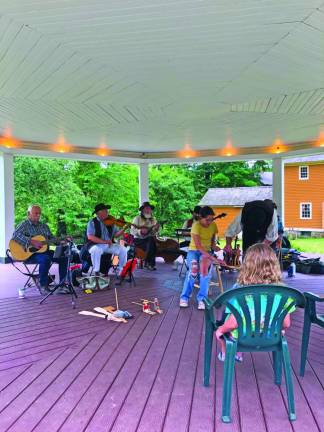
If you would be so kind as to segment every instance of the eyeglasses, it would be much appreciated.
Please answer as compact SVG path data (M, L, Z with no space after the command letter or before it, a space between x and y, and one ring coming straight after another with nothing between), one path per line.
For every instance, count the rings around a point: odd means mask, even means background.
M213 222L214 218L212 217L208 217L204 219L206 220L205 221L209 223Z

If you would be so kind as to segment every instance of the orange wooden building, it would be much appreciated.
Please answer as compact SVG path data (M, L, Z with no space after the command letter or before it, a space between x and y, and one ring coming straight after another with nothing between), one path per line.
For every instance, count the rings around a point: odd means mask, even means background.
M284 168L284 214L283 216L285 229L292 231L324 233L324 156L315 155L307 157L287 159ZM216 221L219 231L219 237L223 239L225 230L230 223L238 214L246 202L261 199L272 199L272 182L268 175L266 182L267 186L250 187L228 188L210 188L202 199L199 205L208 205L212 207L216 215L223 213L227 213L226 217Z
M285 210L284 220L286 230L320 232L324 232L324 155L322 156L313 156L301 158L290 159L285 163L284 176L284 206Z
M220 238L224 238L224 233L227 227L238 214L246 202L257 200L272 199L272 186L259 186L255 187L246 187L224 188L210 188L202 199L199 205L207 205L213 208L215 214L218 215L222 213L226 213L226 217L216 220L217 225Z

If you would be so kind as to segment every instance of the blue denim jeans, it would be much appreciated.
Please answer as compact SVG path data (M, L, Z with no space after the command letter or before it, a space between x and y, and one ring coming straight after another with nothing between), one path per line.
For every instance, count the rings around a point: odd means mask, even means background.
M189 300L191 294L194 287L195 279L191 273L191 264L192 260L196 260L199 263L202 255L200 251L194 250L189 250L187 256L187 264L188 268L185 279L181 295L181 300ZM199 275L199 283L200 287L197 296L197 302L201 301L208 296L208 291L211 275L210 271L206 276Z
M68 261L66 257L58 258L53 258L53 251L49 251L42 253L36 253L31 256L27 261L26 259L26 264L39 264L39 278L41 286L48 286L48 273L52 262L55 262L59 264L59 273L60 281L63 281L66 276L67 272L67 267Z

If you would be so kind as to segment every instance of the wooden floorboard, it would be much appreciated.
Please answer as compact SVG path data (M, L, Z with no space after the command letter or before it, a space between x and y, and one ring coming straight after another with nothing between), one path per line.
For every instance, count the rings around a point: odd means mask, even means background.
M303 324L303 310L298 310L293 314L292 325L287 334L293 371L297 419L293 424L288 420L284 379L280 388L273 383L272 359L268 353L244 354L244 363L236 365L232 402L232 425L221 423L221 409L223 364L216 359L216 348L214 343L209 387L202 386L204 343L204 314L196 309L196 302L193 295L190 309L180 310L178 306L179 296L183 281L169 266L160 263L157 272L137 271L135 287L126 283L118 289L120 308L130 311L135 317L126 324L119 324L92 317L78 315L78 311L114 304L114 291L110 290L90 295L80 294L76 310L72 309L70 297L61 295L52 296L43 305L38 304L41 298L35 289L30 290L26 299L17 299L17 290L24 280L8 266L0 265L0 283L10 280L0 295L0 432L101 432L161 432L253 432L324 432L324 330L318 327L312 327L305 377L299 377L300 346ZM284 279L293 287L324 295L324 276L297 275L294 279ZM139 307L131 303L147 297L152 299L157 296L165 313L152 317L142 314ZM232 286L236 274L226 274L223 278L226 290ZM324 311L324 304L319 306L319 310Z

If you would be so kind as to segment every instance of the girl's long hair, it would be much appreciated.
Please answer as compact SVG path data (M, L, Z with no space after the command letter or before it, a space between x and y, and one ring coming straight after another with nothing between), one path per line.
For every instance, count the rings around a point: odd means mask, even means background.
M263 284L273 284L280 283L282 276L279 262L274 251L268 246L261 243L250 246L246 251L241 269L237 281L240 285Z

